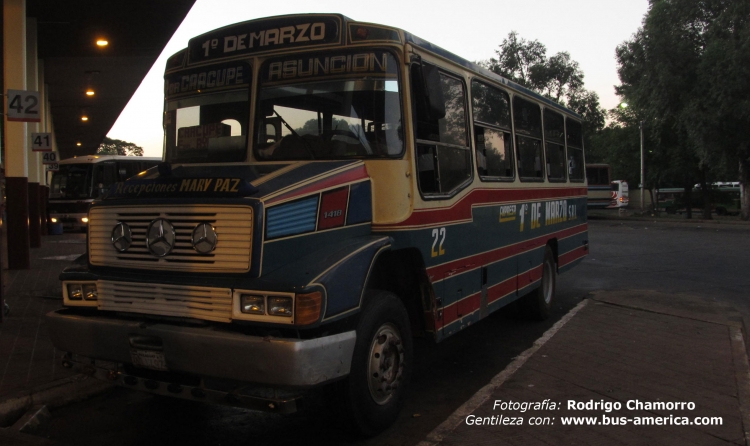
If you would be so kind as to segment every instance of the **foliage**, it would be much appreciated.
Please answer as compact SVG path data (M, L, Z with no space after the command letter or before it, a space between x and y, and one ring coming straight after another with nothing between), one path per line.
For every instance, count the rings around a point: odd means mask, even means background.
M96 154L113 155L143 156L143 148L133 143L117 139L113 139L105 137L97 150Z
M479 63L488 69L571 109L582 116L584 146L591 150L594 135L605 126L605 111L600 107L597 93L584 89L584 75L578 63L571 58L568 52L560 52L550 57L546 57L546 46L537 40L529 41L518 36L517 31L511 31L496 51L496 57Z
M663 174L678 168L684 178L682 183L690 188L697 179L706 188L714 177L727 181L736 178L738 173L750 170L750 149L747 142L750 137L750 85L747 81L750 75L750 3L725 0L650 0L650 7L642 26L631 39L618 46L616 53L621 84L616 89L640 120L644 120L657 155L649 167ZM750 199L746 193L742 217L748 219ZM710 203L706 203L705 217L710 217ZM748 175L740 180L747 188ZM729 178L720 178L729 171L733 172Z

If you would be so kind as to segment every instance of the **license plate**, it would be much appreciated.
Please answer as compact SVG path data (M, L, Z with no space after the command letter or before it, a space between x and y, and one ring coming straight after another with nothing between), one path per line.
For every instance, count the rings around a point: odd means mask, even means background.
M137 367L139 367L162 371L168 371L165 359L163 352L157 351L147 350L131 349L131 357L133 364Z

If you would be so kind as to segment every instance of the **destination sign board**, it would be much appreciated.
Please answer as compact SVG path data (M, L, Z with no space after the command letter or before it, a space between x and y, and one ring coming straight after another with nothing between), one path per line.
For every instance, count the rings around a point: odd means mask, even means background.
M326 44L341 43L341 17L333 15L305 15L250 21L228 26L191 39L188 47L190 64L203 61L239 55L251 54L265 51L296 47Z
M248 63L236 62L233 63L226 63L176 72L165 75L165 95L169 97L178 94L194 92L201 90L209 90L217 88L241 86L250 84L252 72Z

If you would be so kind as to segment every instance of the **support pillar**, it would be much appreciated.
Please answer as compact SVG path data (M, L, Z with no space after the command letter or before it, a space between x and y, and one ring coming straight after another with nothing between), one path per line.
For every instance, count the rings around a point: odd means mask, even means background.
M24 177L6 177L6 197L7 232L8 266L9 269L30 269L30 258L29 217L29 205L28 207L29 196L28 179Z
M5 137L3 151L3 157L6 179L6 214L8 269L30 269L29 230L28 173L27 137L26 122L9 122L4 118ZM9 89L26 90L26 0L3 0L3 93Z
M47 205L49 194L49 187L40 185L39 190L40 190L39 199L39 206L41 222L41 236L49 235L48 228L49 218L47 209Z
M40 198L40 187L39 183L33 182L28 182L28 189L29 211L29 239L31 248L37 248L41 247L41 216L39 206Z

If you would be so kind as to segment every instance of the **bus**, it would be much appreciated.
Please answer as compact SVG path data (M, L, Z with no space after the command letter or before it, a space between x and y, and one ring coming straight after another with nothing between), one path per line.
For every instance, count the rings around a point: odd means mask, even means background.
M564 107L403 30L381 25L357 22L338 14L308 14L267 18L238 23L195 37L165 64L164 162L146 174L114 185L106 197L91 207L87 262L61 273L65 309L48 314L48 323L56 348L66 353L63 364L128 388L176 397L284 413L293 412L310 389L323 387L350 426L363 435L374 435L392 424L399 414L414 366L413 336L439 341L468 328L513 301L530 319L548 318L554 301L557 274L569 271L588 254L585 164L580 116Z
M112 155L92 155L66 159L59 162L59 170L54 172L50 184L50 194L48 200L48 211L51 223L62 223L65 229L72 229L85 230L88 226L88 211L93 200L101 197L113 183L122 181L143 171L156 166L162 158L140 157Z
M612 179L611 167L607 164L586 164L586 174L588 186L587 199L587 203L588 207L597 208L607 208L611 203L612 197L611 190L612 192L611 177Z
M628 206L629 202L629 189L627 181L623 180L613 180L610 185L611 193L611 197L609 205L607 207L608 209L619 208L623 208Z

